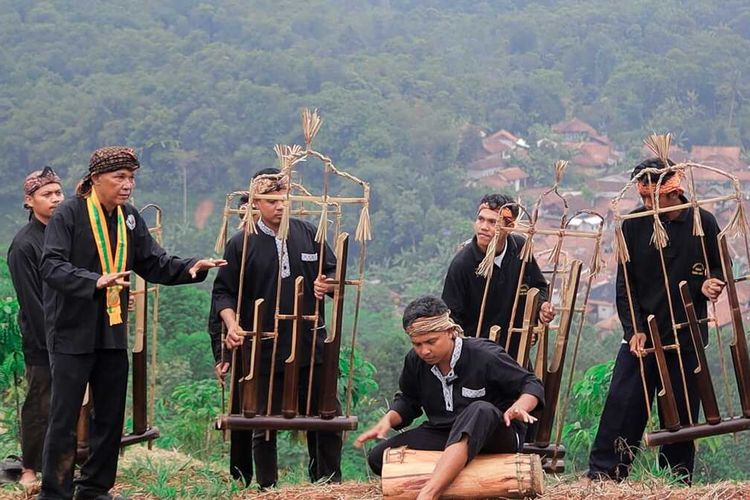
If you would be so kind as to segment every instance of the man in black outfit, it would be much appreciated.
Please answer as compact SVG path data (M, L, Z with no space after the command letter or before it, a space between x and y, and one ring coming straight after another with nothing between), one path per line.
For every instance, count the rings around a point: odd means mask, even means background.
M616 360L611 384L595 440L590 453L588 478L622 480L628 476L634 456L647 423L647 405L651 406L655 390L661 388L654 355L643 355L643 349L652 346L646 320L652 313L655 317L663 346L675 344L668 298L663 282L659 252L651 241L654 230L652 216L624 220L622 230L630 258L626 269L618 263L616 287L616 304L624 335ZM693 207L661 214L660 218L668 236L668 244L663 250L675 321L684 325L686 318L678 287L681 280L687 281L698 319L707 316L707 300L716 301L724 287L717 240L719 228L714 216L704 209L700 209L708 266L706 270L701 238L693 234ZM657 196L661 208L687 203L681 185L682 171L665 174L659 193L653 194L660 175L655 173L643 174L639 179L637 187L644 206L634 209L633 214L653 209L653 197ZM691 483L695 449L693 441L661 446L659 459L660 467L668 467L686 482ZM698 418L699 399L695 394L694 370L697 364L689 331L686 326L678 330L687 391L692 393L689 410L694 422ZM681 424L690 424L678 356L675 351L667 350L665 354ZM639 163L630 175L632 179L644 169L659 169L664 167L660 159L652 158ZM639 356L643 358L648 401L645 401L643 384L640 374ZM634 310L630 309L625 280L626 271ZM704 344L708 333L706 323L699 323Z
M50 392L50 372L44 325L44 312L42 302L42 281L39 270L46 226L54 211L64 198L59 178L49 166L44 169L30 173L24 181L24 208L29 209L29 222L15 235L8 252L8 266L19 304L18 320L22 335L27 391L21 414L22 475L20 481L24 487L31 488L37 483L36 472L41 471L43 445L48 423Z
M510 197L502 194L490 194L484 196L480 201L474 226L475 234L453 258L445 278L442 298L451 310L451 316L463 329L467 336L475 337L487 278L477 275L476 269L485 257L487 248L496 231L496 225L499 219L502 227L513 227L519 209ZM512 311L522 262L519 256L526 239L521 235L501 231L498 237L494 267L487 297L481 331L478 336L488 338L491 326L499 326L498 342L505 347L509 328L513 326L520 327L522 323L526 291L533 286L539 290L540 302L539 319L548 324L555 316L554 308L548 300L548 284L534 258L526 264L514 325L510 325ZM509 353L515 356L520 338L516 334L510 344Z
M420 491L418 499L438 498L465 466L479 453L514 453L521 449L527 425L537 420L530 413L544 405L544 391L542 383L531 373L517 364L499 345L483 338L463 337L461 327L452 320L446 304L438 297L426 296L412 301L403 312L403 326L410 338L413 348L406 356L399 382L400 391L396 396L390 409L375 426L361 434L354 443L359 448L369 439L385 438L389 430L405 428L424 411L428 420L419 426L379 443L368 454L369 465L376 474L381 475L385 448L408 445L412 449L444 451L430 479Z
M238 333L239 326L248 331L254 323L254 301L259 298L265 299L262 326L264 332L274 331L277 287L280 282L280 310L283 315L293 311L295 278L303 276L302 315L313 315L317 301L322 300L332 287L326 283L326 276L334 273L336 264L332 249L326 244L323 256L319 255L320 245L315 240L316 228L303 220L289 218L289 232L286 240L277 237L283 215L284 205L282 200L255 199L252 207L260 212L260 217L254 222L256 234L248 235L241 310L238 326L236 314L239 292L244 232L237 233L227 243L224 256L229 265L220 270L214 283L209 329L214 339L221 334L216 319L222 320L226 328L226 345L230 351L239 347L248 355L250 346ZM276 431L231 431L230 468L232 476L249 484L252 478L254 460L258 484L263 488L274 486L278 479ZM278 344L274 359L272 339L262 342L260 374L260 413L266 414L269 376L274 376L272 409L268 414L277 415L281 413L284 361L290 355L292 344L291 321L281 320L278 324ZM341 432L308 431L306 435L309 458L308 473L311 481L341 482L340 466L342 439ZM302 343L299 384L299 409L306 410L311 349L315 349L313 388L317 388L317 377L322 371L322 351L327 329L318 327L315 346L312 345L314 323L305 320L301 339ZM250 189L256 194L285 195L289 187L287 178L277 169L264 169L254 175ZM220 352L214 346L217 376L222 379L229 369L228 359L221 363ZM311 396L311 414L317 413L319 391L314 390ZM324 309L320 306L320 325L325 325ZM320 258L324 260L323 275L318 275ZM238 398L234 398L232 412L238 412ZM242 370L234 369L238 379ZM235 379L235 392L240 390Z
M75 499L112 499L108 492L115 481L125 407L128 372L127 331L128 276L132 270L149 282L170 285L203 281L209 268L225 264L219 259L181 259L167 254L151 236L137 209L127 203L135 183L135 171L140 165L132 148L108 147L96 150L91 156L88 173L79 184L74 198L63 203L57 208L47 227L41 265L46 328L52 378L50 421L44 445L43 475L40 499L69 499L73 497L73 468L76 452L76 425L86 385L90 386L93 404L90 432L90 454L76 481Z

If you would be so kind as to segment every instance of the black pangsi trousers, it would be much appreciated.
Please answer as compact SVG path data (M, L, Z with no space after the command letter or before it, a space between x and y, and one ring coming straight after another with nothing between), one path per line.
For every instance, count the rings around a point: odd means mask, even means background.
M73 474L77 443L76 434L78 418L87 382L89 382L93 406L89 433L90 455L81 468L79 478L75 481L76 499L87 500L106 494L115 482L125 409L128 374L128 352L124 349L102 349L90 354L72 354L51 353L52 388L49 425L44 446L42 486L39 500L73 498Z

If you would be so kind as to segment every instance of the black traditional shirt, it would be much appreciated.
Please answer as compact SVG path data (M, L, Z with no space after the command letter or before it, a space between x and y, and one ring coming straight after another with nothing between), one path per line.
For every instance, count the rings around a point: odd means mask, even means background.
M24 356L27 365L49 365L49 360L46 344L44 325L44 311L42 301L42 281L39 270L39 266L42 254L44 239L45 225L34 216L16 235L9 248L8 255L8 265L19 304L18 322L21 330Z
M542 409L544 405L544 391L542 383L532 373L518 365L500 346L486 339L466 337L456 343L453 354L459 353L451 361L452 372L443 377L435 367L422 360L413 349L406 355L399 383L400 392L396 394L390 409L397 412L402 418L399 428L406 427L424 411L429 425L440 428L450 428L456 417L473 401L488 401L504 413L522 394L531 394L540 401L534 412Z
M659 252L651 242L653 231L653 216L625 219L622 225L622 230L630 258L627 268L638 332L645 333L649 339L647 343L651 345L647 319L650 314L654 314L664 344L674 344L674 334ZM679 289L679 281L687 281L698 318L705 318L707 313L707 299L700 290L705 279L705 260L702 247L701 238L693 235L693 208L681 210L676 220L669 220L662 214L661 220L668 236L668 244L663 250L673 308L676 323L684 323L686 319ZM705 244L710 276L723 280L717 237L720 230L715 218L706 210L700 209L700 215L705 238ZM624 340L628 342L634 333L622 264L618 264L616 287L616 299L618 314L624 330ZM682 348L692 351L693 345L688 327L679 329L678 337ZM708 328L703 322L700 326L704 344L707 340ZM630 213L644 212L646 208L641 206Z
M478 246L475 237L461 249L452 260L445 279L442 297L450 309L452 319L462 327L467 338L475 336L486 282L485 278L476 274L476 270L485 255ZM487 338L491 327L495 325L501 327L498 337L500 345L505 345L522 263L519 256L525 240L523 236L511 233L507 239L500 266L494 264L480 336ZM548 299L548 285L536 261L532 259L526 266L514 323L515 328L522 325L526 291L533 287L539 289L540 304ZM511 346L511 352L517 349L518 335Z
M239 325L243 330L250 331L253 325L255 299L265 298L262 326L264 332L273 332L280 260L286 264L282 254L280 259L279 248L283 249L273 232L269 234L256 224L258 234L248 235ZM286 247L288 254L289 274L281 278L280 314L293 314L295 279L300 276L304 277L303 288L302 310L304 315L313 315L315 310L314 282L319 273L320 244L315 241L316 228L304 221L291 218ZM238 302L244 233L240 232L232 237L226 245L224 256L228 264L220 269L215 280L212 295L212 315L217 316L225 309L236 311ZM284 360L290 355L292 344L292 321L280 319L278 327L279 332L275 366L276 373L284 370ZM298 366L309 366L310 351L312 342L314 323L305 320L302 338L302 358ZM273 342L269 336L262 344L262 371L270 372ZM325 245L323 274L330 276L334 273L336 265L332 249ZM316 362L322 362L322 346L327 334L325 328L318 328L315 356ZM209 331L214 339L220 331L220 322L209 320ZM320 307L320 323L325 326L324 307ZM214 340L214 355L219 354Z
M41 273L44 280L43 293L47 332L48 351L69 354L88 354L97 349L127 349L127 307L129 291L124 287L120 299L123 310L123 323L110 326L106 309L106 290L96 289L96 282L102 274L101 264L91 228L85 198L74 197L58 206L47 227L41 265ZM133 271L151 283L170 285L203 281L208 273L204 270L194 279L187 273L197 259L183 259L169 255L152 237L144 220L132 205L123 205L128 241L126 269ZM108 215L105 211L111 247L117 248L117 210Z

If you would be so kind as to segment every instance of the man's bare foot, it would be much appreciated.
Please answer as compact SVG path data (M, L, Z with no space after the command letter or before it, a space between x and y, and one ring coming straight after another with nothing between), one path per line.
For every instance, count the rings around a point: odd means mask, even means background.
M37 478L34 470L25 468L22 470L22 474L19 480L19 484L23 486L25 490L32 490L39 486L39 482Z

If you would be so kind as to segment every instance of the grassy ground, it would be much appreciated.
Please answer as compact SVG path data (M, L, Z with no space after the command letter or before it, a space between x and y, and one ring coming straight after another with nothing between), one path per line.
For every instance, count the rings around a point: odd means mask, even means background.
M376 482L367 483L347 482L340 485L316 485L284 486L272 491L261 492L255 489L243 490L229 478L222 464L209 464L199 461L179 452L156 449L149 452L145 447L131 447L120 460L118 482L115 490L133 500L212 499L240 500L249 498L267 500L293 500L353 499L364 500L381 498L380 484ZM540 498L553 500L596 499L651 500L673 499L686 500L711 499L750 499L750 483L735 483L725 482L688 488L672 485L657 477L638 482L612 483L592 483L567 476L562 478L547 477L545 494ZM0 490L0 500L24 500L28 497L17 486L9 485Z

